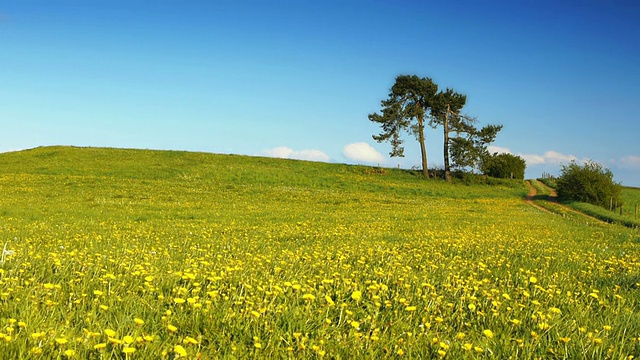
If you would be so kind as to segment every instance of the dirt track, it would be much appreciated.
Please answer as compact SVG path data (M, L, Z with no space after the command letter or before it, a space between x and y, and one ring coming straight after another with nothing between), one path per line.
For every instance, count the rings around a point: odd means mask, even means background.
M557 206L563 208L566 212L570 212L579 215L588 219L596 223L609 224L608 222L599 219L586 214L564 205L557 202L557 192L553 189L541 183L541 185L548 189L550 193L547 198L547 201L553 202ZM532 185L529 179L526 184L529 186L529 192L525 200L525 202L543 211L550 213L558 214L537 204L533 201L537 193L536 188Z

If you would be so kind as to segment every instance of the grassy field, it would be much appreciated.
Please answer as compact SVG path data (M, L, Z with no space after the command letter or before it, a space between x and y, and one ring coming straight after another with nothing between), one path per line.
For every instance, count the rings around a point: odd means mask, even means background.
M613 225L587 225L538 210L522 201L529 190L523 182L507 182L495 186L450 184L437 180L424 180L412 172L393 169L378 170L367 167L228 155L136 150L50 147L0 155L0 239L6 246L0 266L0 358L100 358L109 359L204 358L370 358L391 357L430 358L626 358L640 353L640 234L635 230Z
M640 188L628 187L623 187L622 194L621 193L624 204L623 207L623 215L636 219L635 210L636 207L640 207ZM640 209L639 210L637 219L640 219Z
M613 210L586 203L570 201L569 200L562 203L578 211L606 222L617 224L632 228L640 228L640 188L628 187L622 187L621 198L623 204L613 203ZM532 185L537 189L539 194L548 195L548 190L540 184L544 183L549 187L555 187L555 180L551 179L540 179L536 180L531 180ZM537 204L558 213L563 213L561 208L545 201L539 200Z

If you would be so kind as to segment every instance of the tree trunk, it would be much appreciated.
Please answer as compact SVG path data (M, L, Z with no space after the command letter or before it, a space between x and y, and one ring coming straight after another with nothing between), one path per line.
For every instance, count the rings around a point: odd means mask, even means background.
M428 166L427 159L427 153L425 144L424 127L424 121L422 117L418 117L419 135L419 141L421 149L423 175L427 178L429 178Z
M447 104L447 111L443 122L444 136L444 149L443 147L444 155L445 178L447 182L451 181L450 165L449 156L449 124L450 106L451 105Z

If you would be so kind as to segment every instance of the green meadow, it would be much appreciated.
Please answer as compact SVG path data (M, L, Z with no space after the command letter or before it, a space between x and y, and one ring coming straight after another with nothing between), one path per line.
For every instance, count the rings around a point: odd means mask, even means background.
M544 212L524 202L529 187L522 181L498 181L472 185L424 179L415 171L242 156L169 151L60 147L45 147L0 155L0 239L4 248L0 272L0 358L166 359L257 358L427 358L473 359L494 358L631 358L640 354L640 233L636 229Z

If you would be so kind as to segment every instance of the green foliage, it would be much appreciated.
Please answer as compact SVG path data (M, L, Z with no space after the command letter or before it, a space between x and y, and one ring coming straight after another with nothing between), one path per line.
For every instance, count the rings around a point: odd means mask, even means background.
M622 225L631 228L640 228L640 221L636 219L631 215L627 213L622 215L616 210L610 212L608 208L603 208L599 206L581 202L571 202L567 204L574 209L608 223ZM634 210L632 207L630 210Z
M497 178L503 178L524 179L526 164L525 160L519 156L503 153L501 154L496 153L483 157L481 165L481 171L485 174Z
M373 113L368 116L370 121L380 124L382 130L380 134L372 136L378 142L388 141L392 145L392 149L389 153L391 157L404 157L403 141L400 134L405 131L415 136L421 148L422 162L422 169L425 177L429 177L427 157L424 133L425 120L429 118L429 125L434 128L442 125L444 136L444 171L446 180L451 181L451 168L463 169L468 168L474 169L478 168L481 159L487 153L486 148L495 138L503 126L489 125L478 130L474 125L477 119L459 114L466 103L466 96L448 88L444 91L438 92L438 86L429 78L421 78L415 75L399 75L396 79L386 100L381 101L382 113ZM456 137L450 137L454 132Z
M544 177L542 178L536 179L549 187L554 189L557 187L556 178L552 177Z
M438 87L430 78L421 78L415 75L401 75L396 78L395 83L392 87L386 100L381 101L382 114L374 113L369 115L369 120L380 124L382 131L379 135L373 135L374 139L379 142L389 141L392 146L390 157L404 157L403 141L400 134L405 131L415 135L421 145L423 173L428 177L426 152L424 134L424 121L430 110Z
M466 130L466 137L452 137L450 147L452 160L455 168L460 169L470 168L471 169L476 169L480 167L483 158L488 155L487 146L494 141L497 134L502 128L502 125L488 125L478 130L474 125L468 125Z
M561 174L557 181L557 188L558 196L562 199L583 202L609 208L610 202L621 203L620 195L622 188L619 183L613 182L613 173L608 169L604 169L601 164L592 161L588 161L582 166L578 165L574 160L568 165L562 165Z

